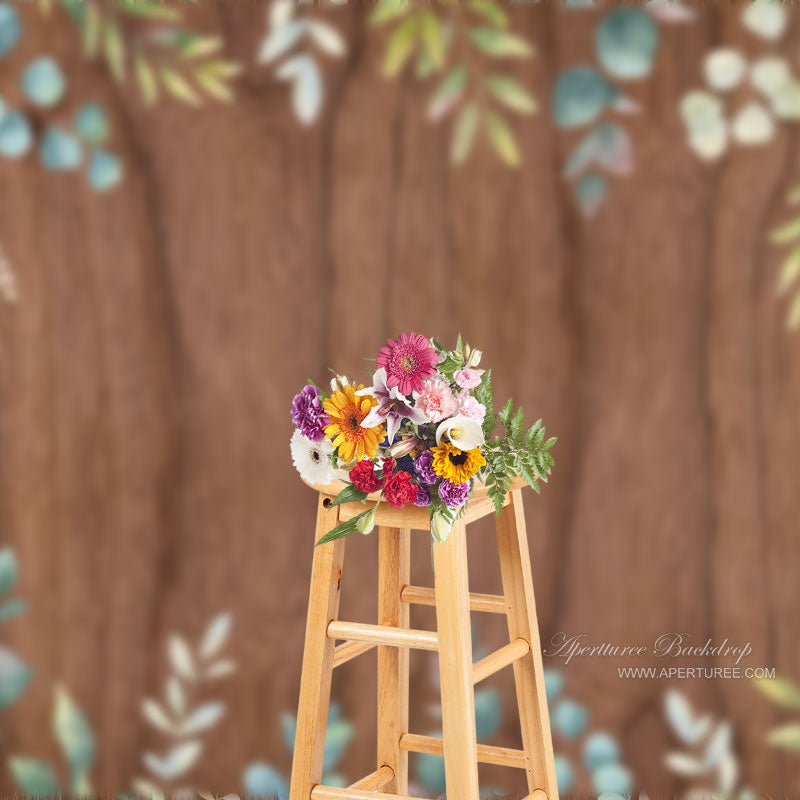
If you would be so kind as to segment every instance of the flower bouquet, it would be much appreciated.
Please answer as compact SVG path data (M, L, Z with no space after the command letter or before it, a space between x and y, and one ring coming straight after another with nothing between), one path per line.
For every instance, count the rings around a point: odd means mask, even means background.
M481 352L458 339L455 349L447 350L438 342L411 331L389 341L377 353L371 386L350 383L347 378L336 374L327 392L310 381L294 399L291 414L296 428L291 440L292 461L305 481L320 487L342 479L348 484L335 496L334 504L364 500L373 492L396 509L410 504L429 508L433 541L444 542L457 518L462 514L478 481L483 483L499 514L513 479L518 476L538 492L538 481L546 481L554 462L550 450L557 439L547 437L540 419L526 431L523 412L510 398L499 413L495 413L490 370L480 370ZM375 510L374 506L329 531L317 544L322 544L358 531L366 535L374 529ZM502 436L496 433L498 421L502 424Z

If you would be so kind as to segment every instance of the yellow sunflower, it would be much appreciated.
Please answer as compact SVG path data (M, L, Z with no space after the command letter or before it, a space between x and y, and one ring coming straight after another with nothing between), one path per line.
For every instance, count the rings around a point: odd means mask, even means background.
M441 445L432 448L433 458L432 467L436 474L454 483L463 483L467 481L481 469L487 463L479 447L464 451L449 443L442 443Z
M377 400L371 396L356 396L355 392L364 389L363 385L345 385L342 391L334 391L331 396L323 401L323 407L331 421L324 429L325 437L332 440L332 446L338 449L339 461L345 463L362 459L365 455L372 460L375 456L378 445L384 436L383 424L370 428L361 427L361 422L366 418L373 406L377 405Z

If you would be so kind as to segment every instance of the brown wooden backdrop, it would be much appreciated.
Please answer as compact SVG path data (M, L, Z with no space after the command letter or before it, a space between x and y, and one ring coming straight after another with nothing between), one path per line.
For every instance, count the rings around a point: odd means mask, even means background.
M326 72L330 97L319 124L304 130L292 118L285 89L253 61L264 24L263 4L208 2L193 12L197 27L223 34L229 53L247 64L235 105L193 111L165 102L154 111L111 82L101 65L84 63L73 32L25 10L29 28L25 48L1 68L2 93L10 93L20 64L40 47L61 56L82 92L107 103L129 175L120 190L98 200L79 178L47 175L33 162L0 164L0 239L19 276L21 303L0 310L0 540L17 548L32 612L3 633L37 671L37 681L19 704L0 718L0 752L56 756L49 723L52 683L63 681L94 723L101 746L95 784L106 792L128 788L143 750L160 746L138 716L139 698L161 691L164 638L175 629L196 636L214 613L228 608L237 620L231 648L241 670L222 690L231 712L212 739L196 783L236 791L243 764L256 758L289 768L278 730L278 713L296 704L315 499L295 475L288 457L289 401L308 375L323 380L329 365L354 377L387 336L409 328L450 340L460 331L483 349L501 397L512 393L559 437L556 474L541 500L528 496L528 516L543 637L562 630L617 642L647 642L668 629L753 642L751 662L798 674L800 339L787 333L773 288L777 258L765 235L782 216L784 191L796 180L797 133L784 125L770 147L735 151L716 167L703 166L687 149L676 103L699 80L702 55L721 41L748 46L733 9L701 7L692 25L664 27L657 67L651 79L629 87L644 111L629 120L636 147L636 173L616 181L609 201L592 222L580 217L559 171L573 138L554 130L546 107L558 70L590 59L594 12L565 13L545 4L515 8L514 19L539 49L536 59L516 67L542 101L543 112L516 127L525 157L520 171L508 171L483 149L460 171L447 166L447 131L427 124L423 106L430 90L410 78L388 83L377 74L384 38L367 30L359 3L337 12L352 52ZM615 661L592 659L566 669L570 694L590 706L594 723L616 732L641 783L652 792L677 788L661 764L669 739L659 706L665 683L618 680ZM788 789L800 773L796 759L780 757L762 741L776 714L743 680L682 685L701 707L734 720L748 782L758 789ZM372 769L374 666L369 657L337 676L334 692L363 737L343 766L353 778ZM345 568L345 610L366 620L374 611L376 542L357 537ZM477 533L471 543L473 587L491 592L498 579L491 538ZM414 719L430 727L427 689L415 693ZM420 541L414 553L419 582L429 580L427 547ZM423 682L426 666L420 655L413 672ZM796 25L785 52L797 54ZM0 787L11 788L8 772L0 767Z

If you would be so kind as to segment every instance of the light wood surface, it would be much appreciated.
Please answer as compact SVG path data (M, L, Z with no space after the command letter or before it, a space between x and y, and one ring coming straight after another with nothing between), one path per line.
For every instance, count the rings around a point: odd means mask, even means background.
M477 762L522 769L526 769L526 757L524 751L511 748L488 745L478 743L477 748ZM400 739L400 747L410 752L444 755L443 739L437 737L415 734L407 734Z
M314 548L312 566L305 641L302 666L296 730L304 732L295 747L290 784L290 800L308 800L312 787L321 780L334 654L334 642L325 635L329 621L336 618L338 612L345 545L344 538ZM326 508L323 494L319 498L315 541L338 524L338 508Z
M533 584L521 491L516 489L512 494L511 503L505 507L497 520L496 527L503 588L508 608L508 622L509 636L512 641L519 638L526 640L530 646L528 654L513 664L523 748L528 756L527 775L529 791L542 789L551 800L558 797L541 651L534 596Z
M465 518L457 520L446 542L433 545L434 589L410 585L410 528L378 527L378 624L349 622L337 619L345 538L315 548L290 796L290 800L330 800L334 798L403 800L408 794L408 751L444 755L447 795L464 800L479 800L478 762L524 768L532 800L558 800L532 582L520 488L508 496L496 526L504 596L469 593ZM345 790L320 785L332 670L378 645L378 672L376 769ZM523 743L522 751L476 743L474 684L513 664ZM438 651L442 710L442 739L409 733L409 651L409 647ZM506 613L510 642L472 665L470 609ZM329 495L320 494L316 539L338 523L347 506L330 506ZM410 629L410 603L436 606L437 632Z
M377 767L388 765L394 773L385 789L398 794L406 794L408 790L408 754L399 748L400 737L408 731L409 703L409 648L381 645L378 650ZM380 527L379 533L378 625L409 629L410 607L401 601L401 588L410 581L410 530Z
M394 780L395 774L392 768L387 765L383 765L368 775L350 785L350 789L369 791L376 791L386 789ZM390 786L389 791L395 791Z
M336 668L361 655L373 649L377 644L367 642L347 641L335 647L334 651L333 668Z
M421 800L416 798L381 792L375 792L367 790L360 790L348 788L338 788L319 785L314 787L311 793L311 800Z
M470 610L475 611L500 614L506 614L506 605L505 598L497 595L485 594L470 592ZM403 587L401 594L401 598L404 603L435 606L435 592L432 588L408 585Z
M327 632L329 639L341 639L407 648L409 647L427 650L438 650L438 635L434 632L410 629L403 629L371 624L342 621L332 621L328 627Z
M477 764L477 750L472 672L472 652L467 562L466 531L463 521L456 521L446 541L432 546L433 554L437 624L439 640L439 662L446 785L448 794L452 797L467 800L478 800L479 792Z
M526 639L517 638L474 664L473 669L473 680L476 684L528 654L531 649Z

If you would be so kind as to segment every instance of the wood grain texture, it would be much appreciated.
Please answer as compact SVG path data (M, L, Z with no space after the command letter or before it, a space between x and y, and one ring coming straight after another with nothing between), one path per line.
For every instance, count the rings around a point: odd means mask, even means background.
M190 11L193 26L224 37L226 51L247 65L235 105L192 110L165 103L151 110L82 58L76 36L25 6L26 44L3 63L0 95L15 103L18 72L33 56L52 51L71 68L71 98L98 99L110 109L114 144L127 163L125 187L98 200L79 177L47 174L32 159L0 163L0 241L20 280L20 304L0 307L0 541L17 549L31 612L3 629L4 639L36 669L36 682L16 707L0 714L0 762L11 752L60 760L50 729L53 684L61 680L92 720L100 744L94 786L108 795L128 791L144 752L164 745L139 717L140 700L160 693L168 670L162 649L171 631L197 637L214 613L229 609L237 620L231 645L240 673L213 690L228 706L227 722L212 734L195 783L210 790L240 791L243 765L263 759L289 771L277 717L297 707L316 498L288 463L289 400L309 376L322 381L330 366L355 378L386 337L413 328L452 342L459 331L483 350L501 398L511 394L558 436L555 474L541 497L526 499L542 642L561 630L595 640L647 644L665 630L753 642L751 663L796 676L800 634L797 521L800 510L800 342L783 329L784 308L773 293L778 255L765 239L784 214L784 192L798 181L796 128L782 124L769 148L736 148L716 166L701 165L688 150L677 107L681 94L702 84L702 56L714 46L731 45L758 54L731 5L698 5L691 26L663 26L655 73L624 88L642 111L626 119L636 151L634 174L615 180L610 200L592 222L578 214L560 170L578 135L556 131L548 118L549 93L559 71L592 58L595 12L564 12L547 3L513 8L514 24L534 41L538 56L513 68L540 100L540 114L514 123L525 162L518 172L506 170L481 146L464 169L447 166L447 126L430 126L423 111L431 89L408 77L388 84L378 74L384 39L366 28L360 3L336 12L353 50L325 70L330 99L316 127L298 127L289 108L287 88L253 62L265 15L259 3L205 3ZM613 663L585 658L566 667L568 694L589 706L595 726L614 731L642 786L653 795L679 788L662 765L672 743L661 714L662 682L619 680ZM743 680L683 685L698 707L733 721L746 783L773 795L796 785L798 766L763 743L776 714ZM360 735L341 768L351 779L375 769L374 657L368 654L335 671L334 693ZM348 567L347 618L375 622L376 542L354 537ZM470 583L477 592L500 592L491 522L484 519L470 536ZM411 557L415 585L431 586L428 549L419 538ZM796 23L778 50L794 59L800 39ZM424 686L429 664L411 657L412 682ZM430 698L420 689L410 712L423 716ZM0 763L0 790L14 788ZM496 676L511 701L510 676ZM517 720L508 720L503 735L511 740Z
M468 800L479 800L476 730L468 576L466 530L463 520L456 520L446 541L432 548L439 650L438 654L446 783L451 795Z

